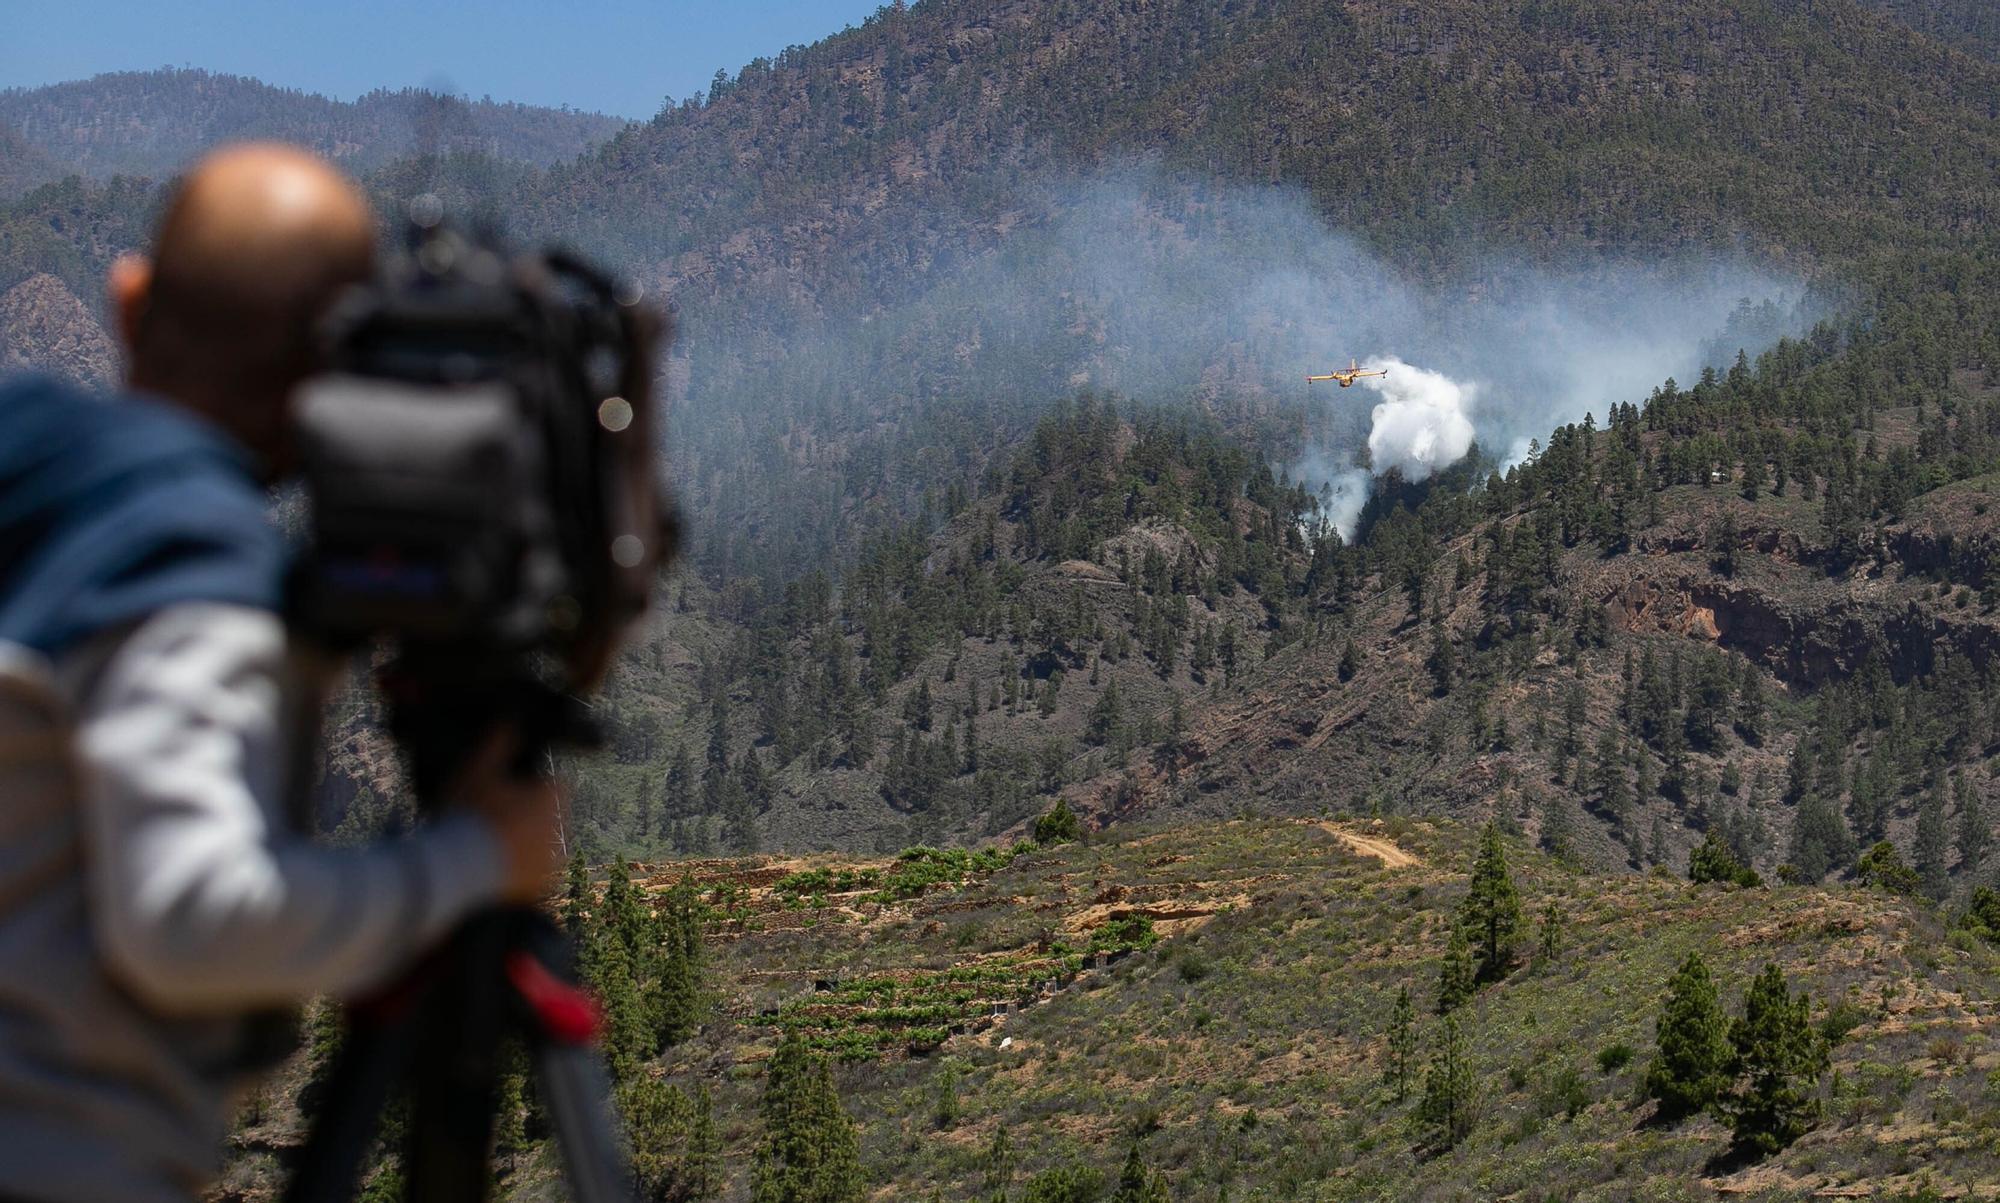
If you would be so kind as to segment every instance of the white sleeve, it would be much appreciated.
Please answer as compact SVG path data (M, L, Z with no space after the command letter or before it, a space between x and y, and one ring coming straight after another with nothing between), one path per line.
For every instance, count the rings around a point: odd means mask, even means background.
M259 610L217 605L184 605L157 613L121 640L79 702L78 739L90 903L100 952L117 976L152 1005L167 1011L235 1010L360 990L388 978L471 911L498 898L503 872L500 847L483 821L461 813L404 839L358 850L323 847L287 829L281 796L288 760L284 727L285 633L278 619Z

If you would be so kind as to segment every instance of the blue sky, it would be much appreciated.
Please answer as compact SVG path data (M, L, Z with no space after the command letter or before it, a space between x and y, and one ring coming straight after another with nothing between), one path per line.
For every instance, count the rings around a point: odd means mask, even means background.
M486 0L0 0L0 87L41 85L116 70L188 66L256 77L270 83L349 99L374 87L433 86L480 97L599 110L629 117L650 117L665 99L704 89L719 67L734 71L753 58L821 39L872 14L885 0Z

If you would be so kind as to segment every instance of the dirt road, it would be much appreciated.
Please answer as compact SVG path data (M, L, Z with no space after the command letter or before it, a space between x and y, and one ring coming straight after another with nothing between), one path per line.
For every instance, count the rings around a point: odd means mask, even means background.
M1376 858L1389 868L1417 867L1421 862L1417 857L1403 850L1389 840L1361 835L1332 822L1320 822L1319 826L1358 854Z

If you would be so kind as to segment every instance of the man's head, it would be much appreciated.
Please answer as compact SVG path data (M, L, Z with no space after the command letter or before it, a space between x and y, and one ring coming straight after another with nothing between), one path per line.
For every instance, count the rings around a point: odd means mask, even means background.
M314 155L276 144L247 144L217 151L205 159L183 180L159 228L152 258L124 257L113 268L110 289L128 351L130 384L179 403L227 429L253 451L271 476L287 470L290 459L286 402L292 387L315 368L314 327L340 289L366 278L372 266L374 234L368 202L352 183Z

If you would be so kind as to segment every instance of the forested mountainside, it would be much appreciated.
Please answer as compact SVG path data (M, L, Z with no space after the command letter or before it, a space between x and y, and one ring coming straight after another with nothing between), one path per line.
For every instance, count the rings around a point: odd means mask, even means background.
M0 123L0 198L11 198L37 185L59 177L61 173L60 168L39 151L30 145L15 131Z
M414 88L374 91L351 103L201 69L108 73L82 81L0 91L0 127L36 156L40 180L52 180L70 172L101 180L119 174L163 179L182 169L203 148L234 139L279 139L306 146L356 171L367 171L412 154L471 154L545 165L571 159L617 132L626 122L602 114L460 98ZM0 175L9 195L25 181Z
M633 852L896 846L1007 834L1059 795L1094 822L1268 812L1495 815L1561 852L1605 866L1677 865L1711 831L1747 863L1819 879L1891 836L1917 861L1940 899L1986 879L1997 712L1986 701L2000 638L1988 502L2000 465L2000 392L1985 374L1946 376L1920 404L1849 410L1849 357L1838 333L1827 332L1612 412L1610 423L1560 427L1534 460L1502 475L1477 458L1419 485L1386 480L1346 544L1319 524L1312 495L1193 416L1124 411L1107 397L1066 404L930 538L916 530L872 544L838 593L817 573L772 599L680 589L651 646L629 664L606 705L615 763L588 774L576 805L580 836ZM1882 362L1899 389L1926 373Z
M1900 22L1965 52L1992 60L2000 60L2000 11L1981 0L1866 0L1869 6L1891 16Z
M1599 270L1673 250L1752 250L1759 261L1799 273L1856 272L1888 244L1911 250L1975 236L1992 214L1996 69L1851 0L1810 4L1453 3L1169 4L1163 8L1024 0L938 0L884 12L857 30L762 61L573 164L521 178L477 159L405 162L380 178L385 201L433 187L465 208L499 211L524 235L565 238L606 254L682 304L690 361L680 425L685 498L710 563L777 578L852 547L857 532L917 513L925 494L982 465L994 440L1014 440L1100 353L1103 302L1080 276L1063 222L1078 178L1144 156L1183 182L1158 201L1174 221L1132 223L1170 247L1202 239L1216 186L1270 183L1300 189L1320 215L1382 253L1397 272L1470 296L1495 292L1515 254ZM872 480L861 504L838 505L856 475ZM1262 383L1240 366L1224 384ZM993 288L996 268L1019 287Z
M1214 185L1281 184L1301 189L1324 219L1380 250L1398 273L1503 303L1510 254L1599 268L1680 249L1738 250L1800 272L1861 273L1890 244L1902 255L1976 237L1995 208L1997 70L1857 4L1227 4L1123 5L967 0L886 12L859 31L746 68L736 80L538 182L514 205L537 229L608 250L681 300L693 349L713 330L729 330L690 363L686 501L704 529L763 544L724 551L732 566L782 572L823 553L877 510L906 517L962 463L979 463L996 427L1017 438L1057 391L1097 365L1104 307L1062 233L1073 195L1061 181L1141 154L1211 185L1146 199L1164 219L1121 234L1135 248L1241 237ZM871 477L870 506L835 508L827 500L856 471ZM988 267L997 257L1018 289L995 289ZM1229 385L1266 382L1239 369Z

